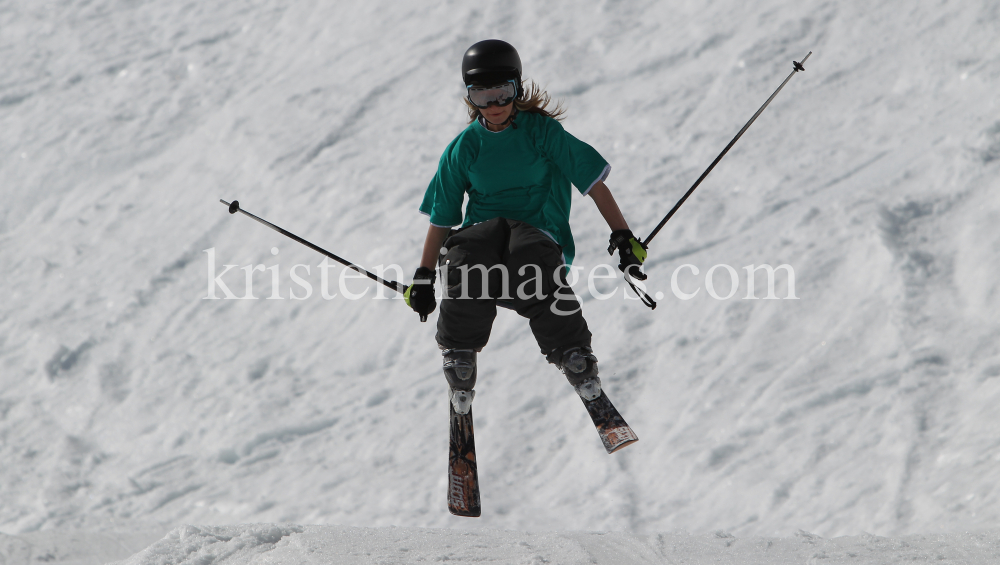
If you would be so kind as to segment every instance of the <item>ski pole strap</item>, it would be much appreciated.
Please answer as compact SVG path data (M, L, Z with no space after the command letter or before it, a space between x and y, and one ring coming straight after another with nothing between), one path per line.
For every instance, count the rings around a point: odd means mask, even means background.
M633 267L638 269L643 263L647 257L646 246L635 238L633 233L628 229L613 231L609 239L608 255L613 255L616 249L619 250L621 262L619 268L623 273L623 277L642 302L651 309L655 309L656 303L652 298L635 284L629 272ZM648 277L637 269L635 279L644 280Z
M651 309L655 309L657 304L648 294L640 289L634 284L632 279L626 271L624 275L625 280L640 299L644 305L648 306Z

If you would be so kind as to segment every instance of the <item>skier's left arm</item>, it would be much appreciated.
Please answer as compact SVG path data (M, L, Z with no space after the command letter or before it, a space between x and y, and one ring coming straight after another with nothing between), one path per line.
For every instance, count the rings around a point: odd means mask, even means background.
M610 238L609 255L618 249L620 260L619 269L631 277L640 280L646 280L646 275L639 269L646 257L646 248L634 237L628 226L610 191L604 182L610 171L610 165L594 148L571 135L555 119L544 119L539 135L539 145L546 156L553 161L562 172L581 193L591 196L613 232Z
M646 247L636 238L629 228L610 190L603 181L597 181L587 194L591 197L612 231L610 238L608 251L611 255L617 249L619 253L620 264L618 268L637 280L645 280L647 276L638 269L630 267L641 267L647 255Z

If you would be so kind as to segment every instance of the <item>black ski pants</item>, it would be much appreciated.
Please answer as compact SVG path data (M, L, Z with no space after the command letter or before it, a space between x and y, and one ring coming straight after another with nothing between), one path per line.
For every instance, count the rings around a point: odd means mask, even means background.
M540 230L526 223L500 218L495 218L451 233L444 243L445 253L439 258L445 293L440 305L436 339L442 348L480 350L487 344L496 314L498 301L529 320L529 326L543 355L560 352L570 347L590 345L592 336L583 317L580 306L565 278L565 270L561 247Z

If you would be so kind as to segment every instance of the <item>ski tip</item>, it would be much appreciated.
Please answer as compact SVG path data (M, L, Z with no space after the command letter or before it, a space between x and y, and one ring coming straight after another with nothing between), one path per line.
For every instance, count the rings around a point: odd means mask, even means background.
M639 438L637 438L619 444L615 446L608 449L608 454L612 454L620 450L637 442Z
M621 449L638 441L638 437L631 428L627 426L604 430L601 436L607 452L610 454L614 453Z

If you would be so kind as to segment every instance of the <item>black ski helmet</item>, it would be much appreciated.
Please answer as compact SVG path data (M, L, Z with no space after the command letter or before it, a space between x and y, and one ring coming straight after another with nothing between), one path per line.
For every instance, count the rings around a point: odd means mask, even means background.
M522 68L519 56L515 48L507 42L495 39L489 39L475 43L465 52L462 63L462 74L465 85L490 86L509 80L514 80L519 96L521 92L521 74Z

